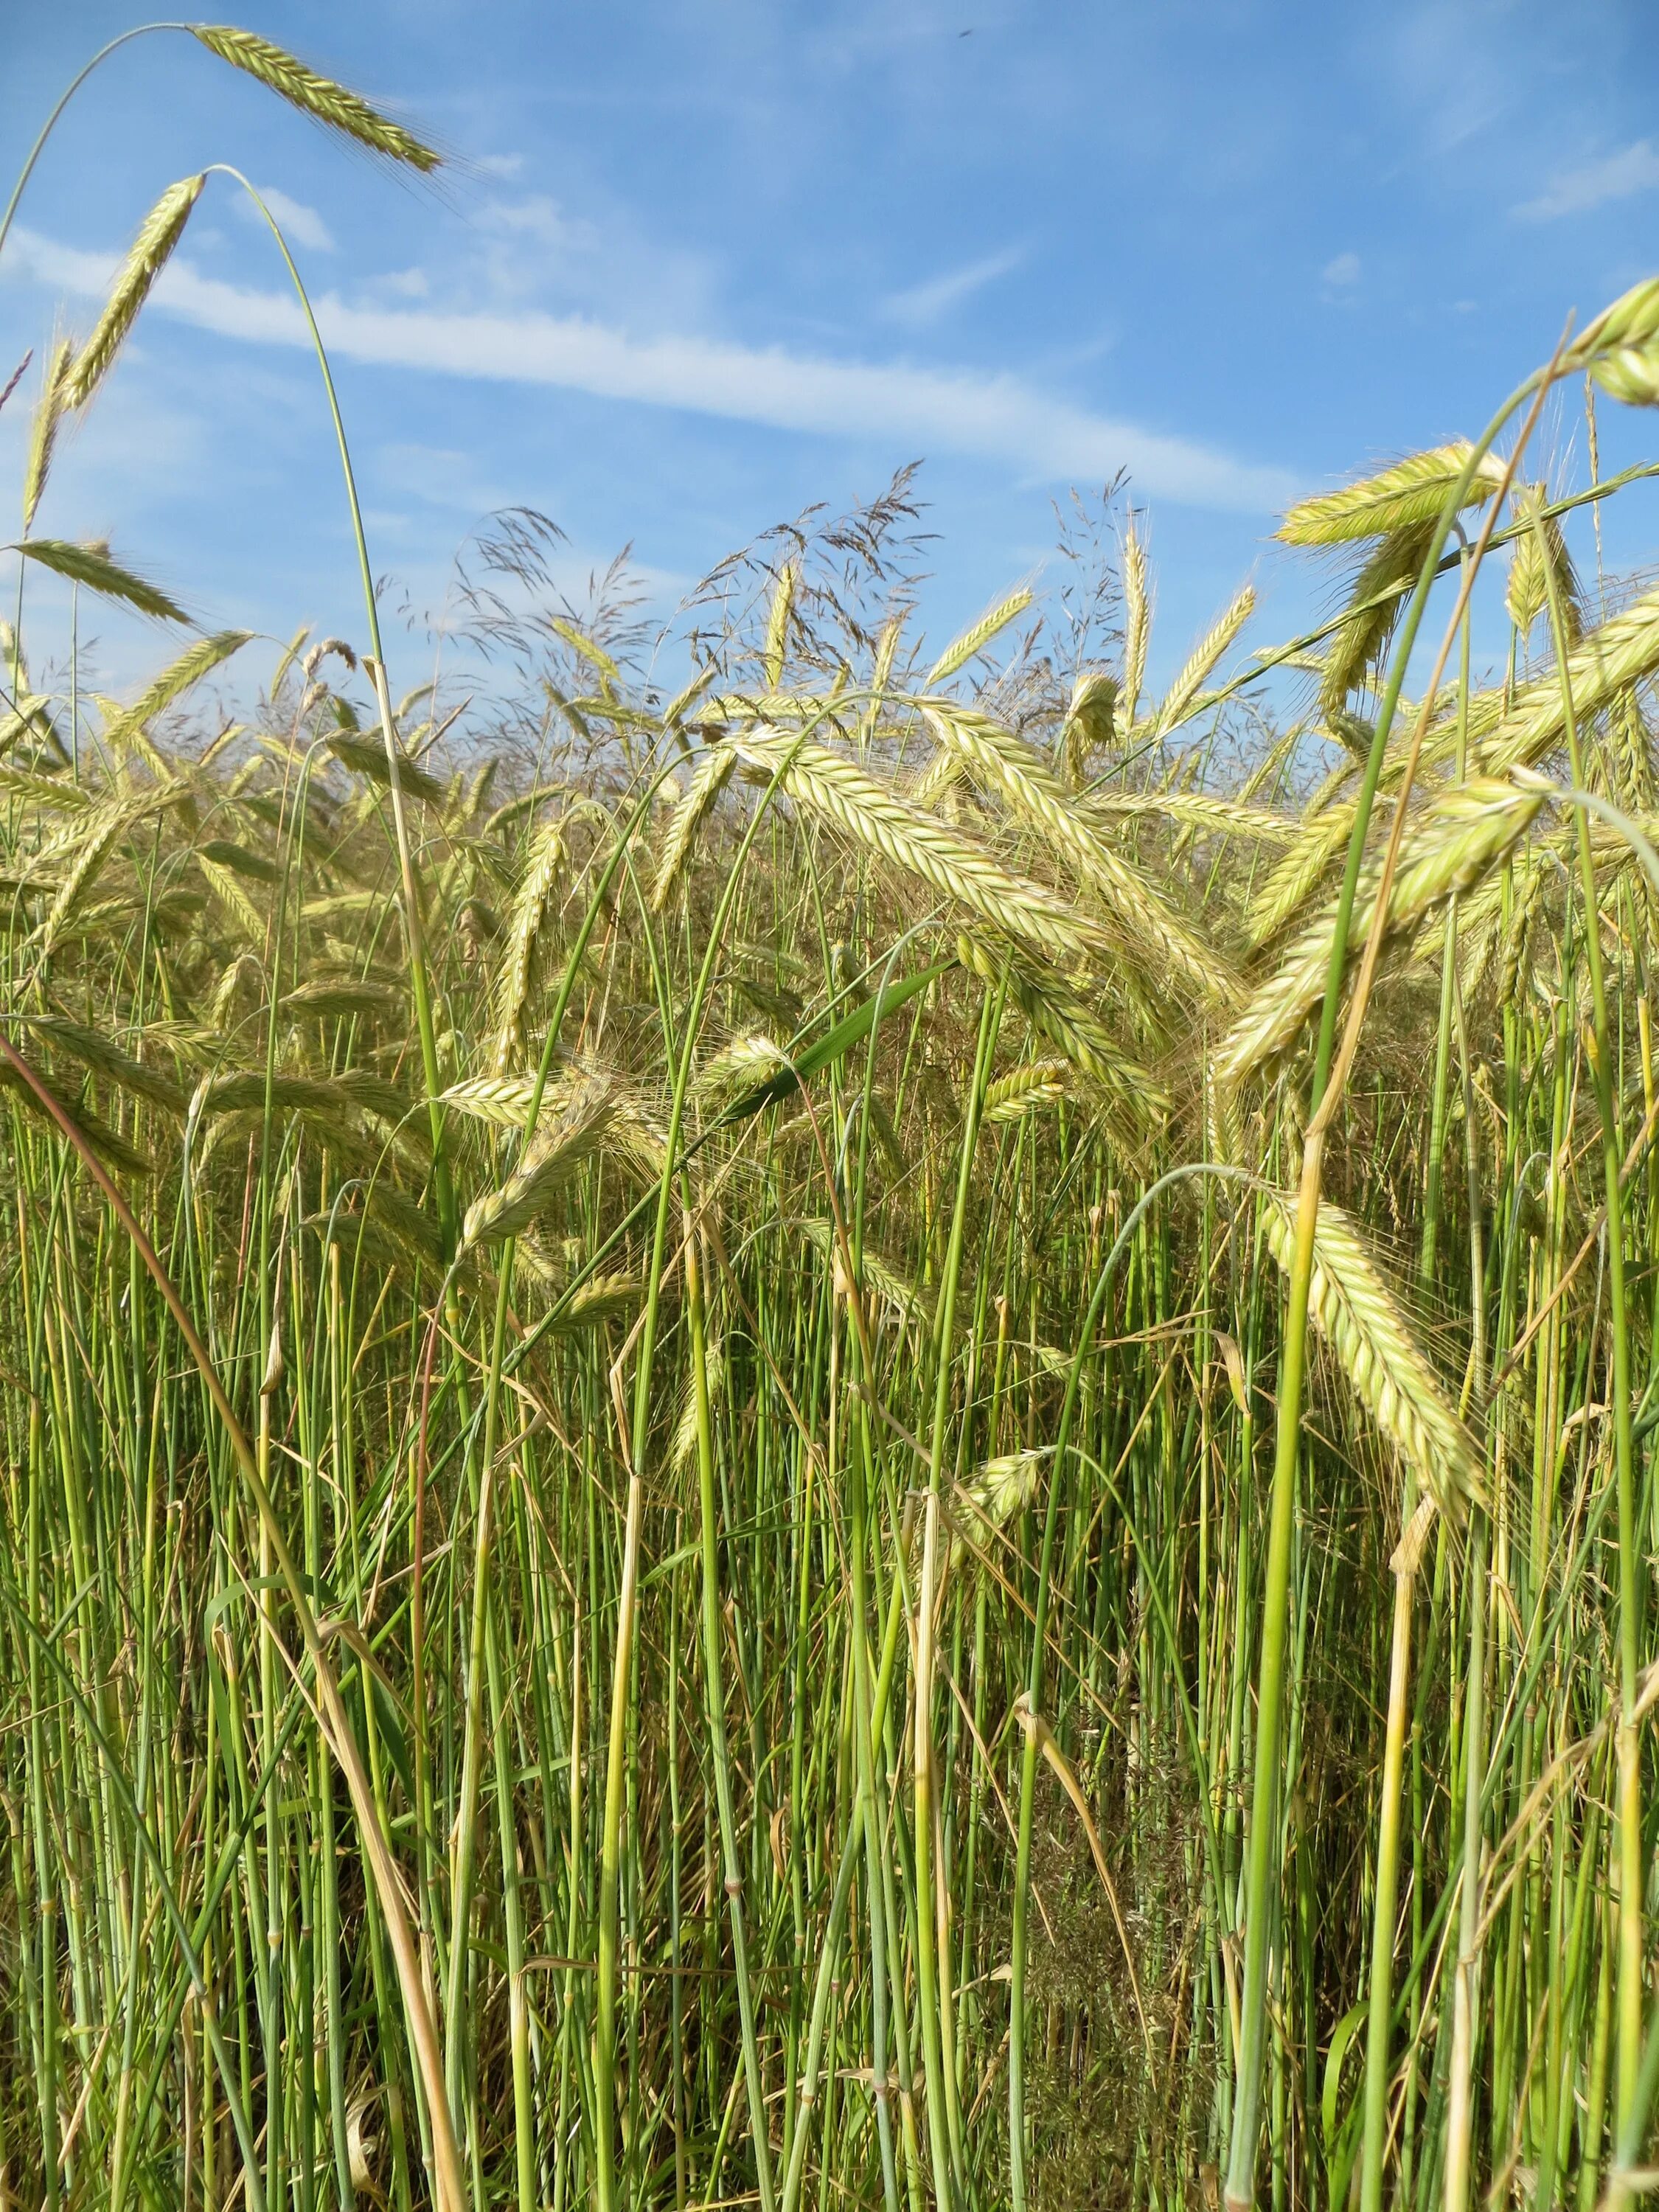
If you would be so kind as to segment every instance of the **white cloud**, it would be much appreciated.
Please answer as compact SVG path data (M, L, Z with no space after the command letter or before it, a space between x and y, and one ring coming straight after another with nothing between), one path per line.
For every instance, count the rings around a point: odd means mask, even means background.
M1025 258L1023 249L1008 249L930 280L888 298L884 303L884 312L894 319L917 329L929 325L983 287L1012 272Z
M332 252L336 243L324 220L315 210L298 201L277 187L261 185L257 189L291 246L316 252ZM262 222L257 208L245 194L237 193L234 204L245 219L258 224Z
M525 158L519 152L472 157L469 165L485 173L504 179L514 179L522 171Z
M1015 376L836 359L685 336L643 338L586 317L397 309L348 303L331 295L315 301L319 324L329 349L343 359L467 378L545 386L799 432L878 441L909 456L945 451L998 461L1038 480L1101 481L1126 468L1141 493L1203 507L1256 513L1290 502L1300 487L1288 473L1060 400ZM310 343L295 300L207 277L177 258L159 280L153 305L201 328L249 343L302 348ZM21 228L14 234L15 264L52 288L100 298L116 266L113 257L73 249Z
M1659 150L1650 137L1573 170L1557 173L1541 195L1516 208L1516 215L1528 221L1545 221L1589 211L1601 205L1659 187Z
M1328 286L1347 288L1358 283L1361 271L1359 255L1352 251L1346 251L1334 256L1321 270L1321 281Z
M546 195L535 195L519 202L491 201L480 210L480 221L487 227L540 246L562 250L575 248L592 251L599 244L598 234L591 224L568 217L555 201Z
M463 510L477 514L493 512L510 505L510 497L478 477L473 458L464 451L441 448L416 442L386 444L375 456L376 479L384 489L434 507Z
M404 270L386 272L374 280L374 288L390 295L404 299L425 299L430 293L430 283L425 270L417 264Z

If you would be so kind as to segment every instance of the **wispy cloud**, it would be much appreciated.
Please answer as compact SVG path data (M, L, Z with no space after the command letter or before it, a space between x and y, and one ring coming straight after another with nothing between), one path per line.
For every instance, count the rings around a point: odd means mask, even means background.
M1321 272L1321 280L1326 286L1335 288L1351 288L1358 283L1361 272L1361 262L1357 252L1346 251L1339 253L1325 264Z
M260 185L257 189L291 245L315 252L332 252L336 243L324 219L314 209L295 199L278 187ZM257 224L262 222L258 210L245 194L238 193L234 204L244 218Z
M884 313L891 319L915 329L936 324L945 313L988 285L1012 272L1026 258L1024 249L1011 248L982 258L892 295L883 302Z
M600 241L592 224L567 216L557 203L545 194L537 194L519 201L491 200L480 210L480 220L486 228L523 240L533 246L559 250L597 251Z
M401 309L349 303L331 295L315 303L322 335L333 353L358 362L466 378L562 387L598 396L820 435L878 441L908 455L948 451L1000 462L1037 480L1102 481L1126 469L1141 493L1202 507L1255 513L1287 504L1300 487L1287 472L1065 402L1016 377L836 359L685 336L641 338L603 321L531 312L501 314ZM252 343L304 348L309 342L295 302L281 294L232 286L176 259L157 284L154 306L204 329ZM13 235L17 264L51 288L98 297L107 289L114 258L78 250L21 229Z
M1542 222L1587 212L1608 203L1659 187L1659 150L1651 138L1644 138L1625 149L1578 167L1557 173L1540 196L1518 206L1514 212L1523 220Z

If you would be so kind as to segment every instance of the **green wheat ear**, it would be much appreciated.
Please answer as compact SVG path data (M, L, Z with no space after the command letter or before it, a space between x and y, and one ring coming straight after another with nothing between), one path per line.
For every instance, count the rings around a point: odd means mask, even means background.
M64 387L64 403L76 409L86 404L107 374L155 283L177 246L206 182L204 172L178 181L165 191L141 224L99 320L87 343L67 372Z
M348 88L313 71L285 50L257 34L234 27L193 23L189 27L194 36L221 59L262 83L318 122L348 137L376 153L428 173L441 165L441 155Z
M41 395L32 424L29 452L26 468L22 504L22 527L26 537L32 528L48 475L58 428L68 401L68 381L76 351L74 339L64 335L57 341L43 383Z
M1517 486L1512 498L1517 520L1531 525L1515 540L1510 555L1504 605L1521 639L1525 640L1548 605L1553 586L1562 611L1563 625L1569 646L1577 645L1583 635L1583 596L1559 519L1543 512L1547 501L1547 489L1540 483Z
M1277 534L1282 543L1302 546L1322 546L1352 543L1435 521L1470 456L1468 442L1458 441L1401 459L1375 475L1333 492L1300 501L1286 513ZM1493 455L1485 455L1469 485L1464 505L1478 503L1490 497L1502 480L1503 468Z
M70 581L153 618L188 623L190 617L168 594L112 560L106 545L34 538L11 550Z

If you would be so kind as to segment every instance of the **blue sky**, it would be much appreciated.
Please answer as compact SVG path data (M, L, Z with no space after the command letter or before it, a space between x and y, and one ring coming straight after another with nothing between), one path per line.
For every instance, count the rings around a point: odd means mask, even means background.
M1054 579L1053 499L1125 470L1150 521L1158 600L1154 679L1249 575L1263 599L1249 643L1285 635L1327 603L1329 578L1270 545L1275 507L1379 459L1476 428L1560 331L1659 264L1659 21L1647 0L1446 0L1365 8L1252 0L623 0L580 8L536 0L268 0L239 18L397 109L455 156L439 189L413 186L355 157L181 37L146 39L116 56L80 95L34 177L0 274L0 377L64 314L84 331L113 258L162 186L213 160L234 161L270 192L325 314L368 513L374 562L417 607L439 605L453 549L490 507L526 501L568 532L571 588L627 540L661 609L720 555L811 501L848 503L919 458L933 531L924 619L941 636L1020 578ZM162 293L58 466L40 529L100 535L179 590L206 621L286 634L306 618L356 633L351 554L314 368L297 348L271 246L216 179ZM19 0L7 23L9 170L73 68L105 37L144 18L125 5ZM1655 489L1642 488L1608 518L1609 562L1645 558ZM1646 455L1652 420L1603 407L1603 469ZM109 620L98 647L111 682L147 667L158 648ZM1570 403L1547 427L1546 448L1564 476L1583 470L1583 422ZM0 465L16 480L27 413L19 398L0 416Z

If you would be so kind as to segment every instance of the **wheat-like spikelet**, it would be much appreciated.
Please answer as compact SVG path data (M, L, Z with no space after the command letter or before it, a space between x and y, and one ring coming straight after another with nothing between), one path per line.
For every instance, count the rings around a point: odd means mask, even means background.
M179 240L207 180L204 172L179 180L164 191L140 226L96 325L68 370L63 394L66 404L78 409L87 404L108 371L160 275Z
M319 123L339 131L378 154L428 173L441 164L441 155L346 88L317 74L281 47L252 33L234 27L198 23L188 26L200 42L220 58L261 82Z
M1089 811L1097 817L1134 818L1150 816L1162 817L1198 830L1282 842L1297 836L1298 825L1293 818L1245 801L1196 792L1152 791L1136 793L1103 793L1091 795L1087 803Z
M930 1327L933 1316L931 1303L915 1285L866 1242L857 1257L863 1291L875 1295L901 1321ZM841 1263L841 1248L833 1221L806 1217L794 1224L810 1244L838 1268Z
M1123 1113L1136 1140L1170 1108L1169 1095L1151 1073L1115 1039L1091 1007L1057 973L1022 949L988 942L962 931L955 941L962 966L994 988L1007 972L1010 996L1029 1023Z
M1607 750L1619 803L1625 811L1641 816L1650 815L1655 810L1656 796L1650 738L1634 688L1613 702L1607 721L1611 742Z
M111 559L107 547L100 544L80 544L67 541L33 538L15 549L26 558L105 598L131 607L137 612L158 620L187 623L190 617L171 596Z
M1505 607L1523 641L1549 605L1551 582L1554 585L1569 647L1578 642L1583 629L1582 595L1559 518L1543 513L1547 499L1547 488L1540 483L1518 487L1512 500L1517 522L1528 525L1511 546L1505 594Z
M1285 543L1305 547L1346 544L1436 520L1472 453L1468 441L1459 441L1402 459L1378 473L1343 488L1297 503L1285 514L1277 535ZM1476 503L1490 497L1502 480L1503 466L1490 454L1482 457L1464 504Z
M32 1072L52 1095L60 1110L108 1167L136 1178L146 1177L154 1173L155 1164L118 1131L64 1097L35 1069ZM55 1129L56 1125L40 1097L9 1061L0 1064L0 1088L24 1110Z
M1477 778L1447 793L1420 818L1406 840L1389 900L1386 933L1391 938L1407 929L1445 898L1468 890L1523 836L1540 810L1541 795L1494 779ZM1288 1044L1323 995L1336 918L1334 902L1294 943L1278 972L1255 994L1218 1048L1214 1065L1220 1080L1236 1084ZM1373 859L1362 879L1348 936L1348 965L1358 960L1375 919L1380 861Z
M405 994L397 985L367 980L318 980L298 987L283 996L279 1011L287 1015L320 1019L388 1015L401 1012Z
M25 472L22 502L22 529L26 537L33 526L48 475L58 428L68 401L69 372L75 356L75 342L65 335L57 341L46 368L40 397L32 423L30 443Z
M1519 1006L1532 928L1551 874L1546 842L1540 840L1535 858L1530 853L1531 866L1516 868L1516 893L1509 926L1504 935L1498 985L1498 1004L1506 1006Z
M1474 1444L1440 1389L1437 1377L1356 1224L1340 1206L1324 1200L1317 1216L1310 1313L1352 1389L1382 1435L1413 1468L1437 1507L1451 1522L1461 1522L1468 1504L1482 1497L1481 1475ZM1267 1190L1261 1198L1264 1240L1282 1269L1290 1273L1295 1238L1296 1200L1285 1193Z
M566 1336L601 1324L619 1316L638 1304L644 1288L637 1277L622 1273L593 1277L574 1293L550 1324L550 1334Z
M1254 951L1267 945L1296 918L1348 843L1357 809L1352 799L1313 814L1266 877L1249 908L1246 942Z
M52 702L49 696L22 690L15 694L10 709L0 716L0 753L9 751L28 736L34 739L37 750L44 748L63 758L68 757L50 714ZM3 772L9 775L27 774L30 771L9 769Z
M305 1109L325 1114L355 1106L358 1102L348 1085L340 1079L276 1071L268 1077L263 1067L235 1071L203 1079L191 1103L191 1119L237 1112L263 1110L268 1096L273 1108L286 1110Z
M867 750L879 722L896 661L903 629L902 614L894 614L884 622L878 636L872 662L868 697L859 722L856 736L856 746L860 757Z
M87 840L100 835L106 827L119 830L188 796L188 785L180 778L167 783L137 788L124 781L110 788L82 809L72 811L70 817L30 858L28 871L31 877L63 859L73 860Z
M981 1119L993 1125L1016 1121L1039 1105L1057 1103L1066 1095L1069 1070L1066 1061L1049 1059L1032 1061L1016 1066L986 1087Z
M967 777L966 763L959 755L941 748L908 790L908 797L915 805L931 810L935 808Z
M1082 782L1090 757L1110 745L1115 738L1119 687L1117 680L1105 671L1083 670L1075 679L1062 730L1067 778L1074 787Z
M175 1115L183 1115L188 1101L178 1082L160 1069L132 1057L101 1034L58 1016L31 1017L30 1026L34 1034L46 1038L54 1048L69 1055L119 1088Z
M1022 587L991 608L949 644L927 672L922 689L931 690L966 665L996 636L1032 604L1033 594L1030 587Z
M1659 590L1654 590L1585 636L1568 654L1565 674L1577 720L1583 725L1659 669ZM1564 738L1565 721L1561 674L1553 670L1515 695L1507 714L1502 711L1502 693L1489 693L1471 705L1468 732L1472 750L1492 774L1506 774L1519 765L1535 766ZM1437 729L1431 746L1437 758L1448 757L1455 741L1455 726Z
M733 1037L705 1061L697 1073L696 1086L700 1092L717 1098L728 1093L745 1091L771 1081L791 1065L787 1054L775 1040L763 1033L754 1032Z
M523 1130L534 1093L536 1079L532 1073L469 1079L450 1086L441 1094L441 1103L471 1119L514 1132ZM573 1080L568 1070L555 1069L544 1087L540 1115L557 1115L569 1101Z
M343 767L383 787L391 782L391 769L383 742L337 731L329 734L328 748ZM434 806L442 806L447 797L445 786L401 751L398 760L398 787L404 797L415 797Z
M0 766L0 796L26 800L52 812L84 813L94 800L86 787L75 786L69 779L9 765ZM21 702L27 708L33 703L32 699Z
M903 800L863 770L815 742L780 732L761 732L734 740L741 752L769 774L787 760L783 787L792 798L836 823L844 832L1010 934L1041 944L1065 958L1089 957L1101 948L1099 932L1085 917L1036 884L1012 875L984 852Z
M237 872L202 848L194 854L195 863L220 903L243 931L250 945L264 946L268 931L267 918L243 885Z
M1051 1455L1051 1447L1032 1447L984 1460L966 1480L955 1485L953 1497L945 1509L944 1517L949 1534L947 1565L952 1569L963 1552L986 1565L986 1541L990 1532L1002 1528L1031 1504L1043 1465Z
M132 817L131 808L119 804L101 806L85 817L84 824L76 830L76 857L33 939L42 957L52 953L93 888L115 843Z
M508 918L507 941L497 981L494 1071L504 1075L520 1044L525 1012L530 991L536 948L553 888L568 856L564 820L561 815L541 825L531 839L523 877Z
M768 617L761 658L763 678L768 691L775 693L781 682L798 580L797 565L790 561L779 573L769 606Z
M1207 633L1200 641L1172 684L1159 708L1157 719L1157 734L1165 736L1178 725L1194 703L1204 682L1255 610L1255 596L1253 587L1246 584Z
M1133 726L1145 678L1150 631L1151 607L1145 545L1131 520L1123 535L1121 555L1121 581L1124 605L1124 641L1121 695L1121 722L1126 729Z
M1320 702L1328 723L1352 750L1369 750L1369 730L1363 747L1356 742L1357 730L1365 726L1344 712L1350 695L1365 684L1377 669L1406 605L1408 589L1419 574L1432 541L1437 523L1433 518L1407 523L1382 533L1353 577L1343 623L1328 642L1322 666Z
M677 1474L683 1474L696 1458L701 1425L699 1400L696 1372L689 1372L682 1395L669 1454L670 1463ZM725 1396L727 1371L726 1341L723 1334L713 1331L707 1339L704 1364L704 1386L711 1414Z
M103 735L106 747L118 758L143 734L151 721L248 642L252 633L230 630L203 637L191 644L154 678L137 699L106 722ZM149 756L151 767L164 774L171 767L163 756Z
M707 751L673 811L651 896L651 909L660 914L683 871L701 827L717 802L736 765L737 755L728 747L720 746Z
M337 1208L325 1215L312 1216L307 1225L347 1247L359 1247L363 1260L392 1273L414 1264L441 1267L444 1253L438 1223L421 1205L382 1175L367 1178L367 1194L354 1193L355 1211Z
M1078 803L1065 791L1048 763L1027 744L988 718L963 710L929 706L926 715L942 746L957 750L971 768L993 784L1013 811L1043 832L1072 866L1103 898L1120 927L1172 978L1177 975L1202 998L1230 989L1224 963L1183 923L1167 902L1137 871L1097 835Z
M594 1078L573 1092L563 1114L551 1127L539 1127L526 1150L524 1160L501 1187L478 1198L467 1210L463 1226L463 1244L467 1248L496 1244L511 1239L548 1209L583 1164L608 1146L616 1116L616 1102L607 1084Z
M264 990L264 972L258 957L249 951L242 951L228 963L216 986L210 1009L211 1023L216 1030L224 1029L240 1002L251 1009L263 1003Z

